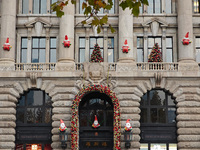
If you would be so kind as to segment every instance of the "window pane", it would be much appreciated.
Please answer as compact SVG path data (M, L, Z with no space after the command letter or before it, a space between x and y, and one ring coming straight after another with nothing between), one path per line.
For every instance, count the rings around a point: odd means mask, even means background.
M153 0L149 0L148 2L149 4L148 8L148 12L149 14L153 14Z
M177 144L169 144L169 150L177 150Z
M79 41L79 47L84 48L85 48L85 38L80 38Z
M153 48L154 44L154 38L148 38L148 48Z
M113 63L114 61L114 49L108 49L108 61L109 63Z
M46 0L41 0L41 9L40 7L41 11L41 14L46 14L47 12L47 4Z
M22 38L22 42L21 45L22 43L22 48L27 48L27 38Z
M46 61L45 57L46 57L45 53L45 49L40 49L39 53L40 51L39 58L39 63L45 63L45 59Z
M151 144L151 150L167 150L166 145L167 144L163 144L157 143L159 144Z
M17 109L17 122L20 123L24 123L24 116L25 110L21 108L19 109Z
M157 14L161 13L161 1L159 0L155 0L155 13Z
M45 108L45 123L51 123L51 108Z
M22 13L24 14L28 14L29 10L29 0L23 0L22 5Z
M166 49L166 62L172 62L173 60L172 59L172 54L173 56L172 51L172 49Z
M108 48L114 48L114 38L108 38Z
M85 49L80 49L79 56L80 61L78 62L82 63L85 62Z
M144 62L144 57L143 59L144 54L143 49L137 49L137 62Z
M109 10L109 14L114 14L115 4L115 0L112 0L113 4L112 8Z
M166 6L165 10L167 14L171 14L172 7L171 9L172 6L172 4L171 0L165 0L165 8Z
M35 14L39 14L39 0L33 0L33 13Z
M143 4L141 4L141 6L139 8L140 14L144 13L143 12Z
M200 47L200 38L196 38L195 42L196 46L196 47Z
M106 113L106 126L113 126L113 110L107 110Z
M94 48L94 47L96 43L96 39L94 38L90 38L90 48Z
M157 123L158 121L158 119L157 108L152 108L150 109L151 121L153 123Z
M50 41L50 47L52 48L56 48L56 38L51 38Z
M56 49L51 49L50 52L50 63L55 63L56 61Z
M45 48L45 40L46 42L45 38L40 38L40 43L39 47L41 48Z
M79 13L82 14L83 14L82 5L85 0L80 0L79 7Z
M103 49L100 49L102 58L104 58L104 54Z
M56 2L58 1L56 0L51 0L51 4L55 3ZM55 10L54 13L51 9L51 13L54 14L56 14Z
M27 114L26 112L27 119L27 123L34 123L35 118L34 114L35 116L34 109L35 108L27 108Z
M147 94L145 94L141 99L141 105L143 105L141 106L148 105Z
M141 142L140 146L140 150L148 150L148 144L142 144Z
M39 62L38 57L38 49L33 49L32 52L32 63L38 63Z
M158 114L159 118L158 122L161 123L166 123L166 115L165 110L167 109L163 108L159 108L161 109L158 109Z
M40 108L35 108L35 123L42 123L42 109Z
M174 101L170 95L168 95L168 105L171 106L175 106L175 105Z
M81 128L83 126L87 126L87 119L88 121L87 116L87 110L80 110L79 115L80 115L79 119L80 117L80 122L79 120L80 123Z
M200 62L200 49L196 49L196 62Z
M162 106L166 104L165 96L165 92L157 90L154 90L149 92L151 97L152 97L150 100L151 105L157 105Z
M199 13L199 1L198 0L194 0L194 13Z
M39 47L38 43L39 45L39 39L37 38L33 38L32 42L33 41L32 45L33 44L32 48L33 47L34 48L38 48Z
M25 96L21 96L21 97L18 102L17 106L24 106L25 104Z
M27 49L22 49L21 54L21 63L27 63Z
M27 105L30 106L36 106L37 105L38 106L43 104L43 92L41 91L30 91L27 96Z
M103 47L103 38L98 38L97 40L97 44L101 47Z
M141 111L141 120L140 118L141 123L147 123L148 122L147 117L148 119L147 114L147 109L146 108L142 108Z
M168 123L176 123L175 119L176 121L176 109L174 108L168 108Z
M137 38L137 47L141 47L139 48L143 47L143 38Z
M172 48L172 38L166 38L166 47L168 48Z

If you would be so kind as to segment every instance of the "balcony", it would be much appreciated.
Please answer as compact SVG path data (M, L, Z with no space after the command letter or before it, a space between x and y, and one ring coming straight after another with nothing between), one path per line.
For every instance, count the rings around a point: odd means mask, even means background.
M15 70L18 71L54 71L55 69L56 63L15 63Z

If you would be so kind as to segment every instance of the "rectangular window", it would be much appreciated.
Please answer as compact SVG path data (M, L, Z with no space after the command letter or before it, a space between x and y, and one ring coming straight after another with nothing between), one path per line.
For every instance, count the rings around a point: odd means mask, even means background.
M55 63L56 61L56 55L57 57L56 52L56 38L50 38L50 46L49 59L50 64L51 63Z
M22 3L22 14L28 14L29 12L29 0L23 0Z
M89 60L94 49L95 44L98 44L100 48L102 59L104 54L103 49L103 38L99 37L96 38L97 37L91 38L90 39L90 47Z
M51 0L51 4L55 3L56 2L58 1L56 0ZM51 9L51 14L56 14L56 12L52 12L52 11Z
M166 62L173 62L173 46L171 45L173 45L172 41L172 37L167 37L166 40Z
M200 12L199 9L199 2L200 0L193 0L193 9L194 13L199 13Z
M79 62L81 63L85 62L85 38L79 38Z
M152 49L154 48L152 47L156 44L154 43L158 43L161 53L162 51L162 42L161 37L149 37L148 40L148 57L149 55L150 54Z
M137 62L144 62L144 55L143 42L143 37L138 37L137 40Z
M21 43L21 58L20 62L23 63L27 63L27 40L28 42L27 38L22 38Z
M165 0L165 8L166 14L171 14L172 12L172 0Z
M45 0L33 0L33 14L43 14L47 13L47 1Z
M108 50L108 61L109 63L113 63L114 61L114 38L108 38L108 46L107 44Z
M79 3L79 13L82 14L84 13L84 10L82 10L82 6L83 2L86 2L86 0L80 0ZM115 13L114 9L115 11L115 0L112 0L113 4L112 8L110 9L108 13L110 14L114 14ZM99 9L101 10L97 13L100 14L106 13L104 9L102 8L103 9Z
M32 51L31 62L34 63L44 63L45 61L46 56L45 52L46 54L45 49L45 45L46 39L44 38L33 38L32 41Z
M196 37L195 41L196 47L196 62L200 62L200 37Z
M150 0L148 1L149 3L148 10L148 14L160 14L161 12L161 7L162 9L161 5L162 6L161 0Z

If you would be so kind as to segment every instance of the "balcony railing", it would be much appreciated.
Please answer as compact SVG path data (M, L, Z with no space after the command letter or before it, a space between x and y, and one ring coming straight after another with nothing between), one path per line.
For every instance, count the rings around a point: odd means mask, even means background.
M18 71L54 71L55 69L56 63L16 63L15 66L15 70Z
M149 71L178 71L178 63L161 63L153 62L149 62L147 63L137 63L137 68L138 70Z

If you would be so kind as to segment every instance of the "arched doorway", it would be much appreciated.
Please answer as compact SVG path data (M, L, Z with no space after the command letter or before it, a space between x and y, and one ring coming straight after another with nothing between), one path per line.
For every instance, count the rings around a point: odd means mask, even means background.
M149 91L142 97L141 102L140 108L141 110L140 128L141 132L141 139L140 141L141 145L140 150L177 150L177 135L176 130L177 132L176 121L176 108L175 99L172 94L167 91L160 89L154 89L150 91Z
M18 150L51 150L51 135L52 125L51 127L52 119L51 121L52 115L52 111L51 98L43 91L35 89L33 89L26 92L19 98L17 105L16 112L17 119L16 117L16 144L15 149Z
M94 149L96 150L101 149L120 149L121 126L120 113L120 109L119 102L114 92L111 91L107 86L97 85L90 85L80 90L73 101L72 106L72 110L71 131L71 148L72 150L76 150L80 148L85 149L84 145L79 145L84 143L84 134L85 133L88 134L94 134L91 136L99 135L101 137L100 135L105 136L103 129L109 131L110 131L109 136L109 142L113 138L112 144L110 144L112 148L110 148L103 145L109 145L109 143L104 143L106 142L100 139L100 143L95 143L95 145L97 145L101 144L101 147L96 146L95 148L91 147L91 150ZM92 117L95 113L101 117L103 118L107 116L106 113L107 111L109 115L112 111L113 109L113 122L112 131L109 129L110 125L106 126L106 121L100 122L98 123L102 123L102 131L100 132L95 133L95 130L91 130L92 126L87 132L87 127L88 129L91 121L92 122L93 121ZM87 120L91 118L91 120L79 121L79 115L83 115L81 118L83 117L84 119L84 113L79 113L79 107L81 112L88 108L90 109L86 111L85 112ZM86 132L82 133L80 132L85 130L84 125L86 125L86 131L85 129ZM106 103L108 105L107 110L101 108L106 107ZM98 108L96 110L92 109L93 106ZM90 143L90 145L93 144L93 146L95 141L91 141L94 143ZM113 136L112 137L111 132L113 132ZM93 115L88 114L93 113ZM91 139L87 139L92 140L92 136Z
M101 150L99 149L107 150L111 150L113 147L113 105L111 99L105 94L98 91L96 92L92 92L85 95L82 99L79 106L79 144L80 150ZM95 114L97 116L100 127L96 129L92 127L95 118Z

